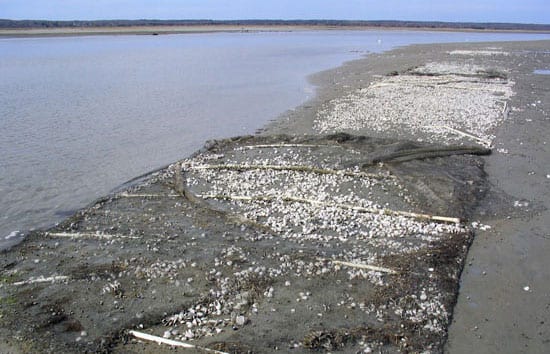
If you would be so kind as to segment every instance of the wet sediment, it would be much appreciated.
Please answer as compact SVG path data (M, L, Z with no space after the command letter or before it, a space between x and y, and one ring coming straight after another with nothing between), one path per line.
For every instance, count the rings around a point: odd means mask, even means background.
M471 61L472 52L440 52L437 63L420 49L418 57L391 60L378 77L363 64L350 66L340 85L322 88L316 105L299 108L257 135L209 142L204 149L94 203L51 230L35 232L1 259L1 322L9 342L23 352L170 352L170 346L152 348L134 336L145 333L193 346L196 350L225 352L324 351L442 352L457 296L460 276L475 230L488 228L472 220L478 207L492 191L484 169L485 157L497 143L495 130L513 108L507 102L515 93L513 75L508 69ZM371 83L360 82L354 70L361 70ZM510 54L490 53L504 64ZM393 117L399 118L399 124L383 124ZM291 130L293 135L277 134Z
M479 190L485 189L481 159L442 146L440 152L449 156L432 157L436 147L423 144L338 134L330 136L252 136L213 142L204 151L154 174L146 181L111 196L82 211L52 230L32 234L22 246L7 254L2 291L15 302L2 316L10 328L17 322L27 345L35 351L47 344L48 351L123 350L130 330L139 330L206 348L235 351L269 352L275 348L305 352L311 349L437 350L442 345L456 295L461 266L473 231L460 222L479 201ZM406 161L395 160L395 156L408 156ZM431 181L420 187L417 180Z

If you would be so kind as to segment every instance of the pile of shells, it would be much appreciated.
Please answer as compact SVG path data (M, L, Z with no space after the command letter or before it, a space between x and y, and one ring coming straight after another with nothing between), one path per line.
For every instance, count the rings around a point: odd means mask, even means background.
M348 131L374 132L384 136L402 136L419 141L453 144L466 142L480 144L488 147L492 145L495 127L505 118L507 110L507 101L513 94L512 88L514 83L506 78L506 73L469 64L443 63L429 63L399 75L389 76L371 84L370 86L329 102L318 112L315 122L315 129L323 133L339 131Z
M500 49L502 48L487 48L483 50L454 50L447 53L451 55L470 56L509 56L510 54L509 52L505 52Z
M361 279L381 288L391 287L393 279L386 274L394 271L384 267L383 261L389 257L411 257L432 247L450 234L465 234L469 231L460 224L428 221L386 213L388 209L411 210L410 197L399 181L388 173L368 174L360 171L357 166L321 173L320 169L330 165L318 157L321 149L338 149L339 157L346 154L340 147L280 146L273 147L259 146L256 153L251 153L255 146L238 147L223 154L205 153L172 166L171 170L181 169L188 194L206 201L213 208L242 216L249 224L262 226L271 237L294 243L305 249L315 249L319 257L306 261L278 253L265 255L266 260L275 259L279 264L271 267L252 267L246 270L233 271L225 279L216 267L209 272L219 280L217 289L212 289L209 301L201 306L193 307L165 319L165 323L173 328L185 324L185 332L175 329L179 339L190 340L220 332L227 326L245 322L251 311L257 311L256 305L247 301L239 292L232 291L228 284L242 283L242 277L250 274L273 281L284 276L320 277L333 272L345 272L349 281ZM412 323L422 324L424 329L436 333L444 333L451 313L442 302L438 287L429 280L438 278L429 268L429 277L416 294L408 294L396 302L378 305L350 297L336 305L359 310L383 323L389 314L396 315ZM216 266L233 266L234 258L245 259L244 252L236 246L222 252L222 258L214 260ZM278 291L271 286L255 296L270 298ZM306 301L311 294L301 291L295 301ZM377 268L368 268L369 265L381 265ZM313 165L310 170L304 167Z
M304 353L314 349L344 349L349 352L368 350L417 352L441 349L457 290L459 273L471 236L470 229L453 214L443 219L430 214L455 208L442 208L458 191L463 204L469 188L479 191L479 166L474 157L456 156L383 164L372 161L381 156L430 150L421 144L338 134L324 137L259 136L234 138L208 144L202 151L92 205L51 230L35 233L19 250L6 256L0 293L1 298L27 297L28 302L14 302L1 315L10 328L39 328L22 334L27 341L37 338L62 352L70 348L74 352L96 351L120 346L112 351L130 352L142 350L139 340L120 341L136 331L170 342L228 352L283 350ZM420 178L437 188L422 187L425 199L418 203Z

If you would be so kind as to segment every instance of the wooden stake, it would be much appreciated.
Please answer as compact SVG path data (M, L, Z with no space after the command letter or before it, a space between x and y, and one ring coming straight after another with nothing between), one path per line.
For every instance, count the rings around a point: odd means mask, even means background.
M166 344L172 346L180 347L199 350L220 354L228 354L228 353L204 347L202 347L183 342L164 338L157 336L133 330L128 331L128 333L133 336L137 338L158 343L159 344Z
M360 152L352 149L348 147L340 145L318 144L286 144L282 143L280 144L268 144L250 145L246 145L235 148L235 150L246 150L257 149L280 148L338 148L343 149L355 154L360 154Z
M330 147L334 147L331 145L323 145L303 144L261 144L257 145L248 145L237 147L236 150L252 149L273 148L315 148Z
M489 147L491 146L492 142L488 140L484 139L463 131L447 126L441 126L441 127L451 131L459 135L471 138Z
M130 194L126 192L123 192L117 195L118 197L131 198L154 198L171 197L169 198L179 197L179 195L171 194L166 195L158 194Z
M303 172L310 172L320 174L330 174L354 177L361 177L378 179L395 178L394 176L388 175L371 174L362 172L353 172L342 170L325 169L307 166L295 165L249 165L227 164L221 164L217 165L196 165L189 168L198 170L202 169L235 170L267 170L286 171L284 170Z
M397 274L398 272L392 269L388 268L371 265L358 263L354 263L345 261L341 261L329 259L322 259L320 260L329 261L333 263L333 264L337 264L349 267L363 269L381 272L392 274Z
M11 284L16 286L29 284L38 283L50 282L66 280L70 278L67 276L55 276L45 277L41 276L37 278L32 278L24 281L14 282L15 283Z
M104 239L123 238L134 239L138 239L141 237L134 236L118 235L98 233L81 233L53 232L46 232L45 235L50 237L79 238L93 238Z
M434 221L439 221L460 224L460 219L458 218L441 216L394 210L388 209L368 208L346 204L331 203L323 202L316 200L286 196L278 198L270 196L249 196L227 195L197 195L200 197L206 199L215 199L245 201L273 201L278 199L287 202L295 202L304 203L328 207L334 207L368 213L403 216L418 219L422 219Z
M179 195L184 196L185 193L184 188L184 182L182 168L183 167L181 163L176 163L175 165L174 178L174 189Z

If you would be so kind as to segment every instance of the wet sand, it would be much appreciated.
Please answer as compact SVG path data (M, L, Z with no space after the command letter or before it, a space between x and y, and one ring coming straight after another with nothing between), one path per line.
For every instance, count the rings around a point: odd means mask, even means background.
M510 118L496 130L496 153L486 159L486 170L495 193L505 193L513 206L512 210L504 209L493 214L492 209L497 201L489 199L479 211L479 219L493 227L490 231L478 232L471 248L461 282L461 290L458 303L455 309L455 319L450 329L448 347L449 353L477 352L498 353L543 353L548 351L550 332L550 228L550 75L535 75L532 70L550 67L550 42L535 42L501 45L504 50L521 54L508 60L495 61L491 64L509 68L515 81L516 96L511 98ZM524 214L518 218L512 216L519 208Z
M535 42L420 45L397 49L386 53L370 55L367 59L347 63L342 67L318 74L310 79L319 86L318 96L313 100L289 112L268 126L260 133L268 139L276 134L317 135L316 122L327 105L395 72L400 75L431 62L454 62L498 69L514 81L515 95L508 99L506 112L508 117L493 133L493 154L473 159L483 159L491 188L475 212L468 211L469 221L478 221L492 228L477 228L460 283L460 290L445 350L451 353L474 352L544 352L550 335L550 283L548 217L550 182L548 137L550 132L549 99L550 76L533 74L533 70L550 68L550 41ZM93 288L93 303L67 305L69 310L60 317L58 307L38 310L44 324L72 329L58 335L65 339L79 332L86 341L80 323L68 321L79 309L92 308L110 296L117 298L108 310L109 316L126 323L126 328L134 328L140 323L156 324L175 304L147 302L145 292L149 285L139 285L138 300L128 302L121 290L125 287L113 279L108 283L95 283L84 270L69 268L72 277L80 279ZM256 242L257 251L250 250L246 256L257 261L264 259L258 250L272 246L273 239L257 235L230 223L216 226L212 225L204 230L230 236L222 244L242 237ZM50 257L56 246L41 242L35 237L27 247L23 244L15 250L28 260L18 259L3 265L3 283L14 282L6 275L20 263L31 270L34 257ZM140 272L155 272L159 268L169 276L175 276L179 268L192 275L194 271L175 261L166 265L154 263L159 246L158 240L148 239L143 245L121 244L137 251L146 245L147 256L155 267ZM75 226L68 220L63 228L85 231L87 223L97 228L102 219L108 227L110 218L108 210L121 211L120 207L102 209L103 201L82 215ZM110 267L89 264L86 269L101 279L106 274L125 274L142 261L130 260L123 264L115 256ZM327 327L327 332L314 332L302 342L273 342L273 346L300 344L292 350L301 351L306 344L328 341L343 334ZM385 139L397 137L412 140L419 138L411 131L374 131L368 126L351 131L355 134ZM295 289L275 286L275 302L284 309L289 306L282 303L287 296L291 302L294 290L303 292L304 302L318 293L308 294L308 282ZM159 350L157 344L144 346L131 340L125 345L115 337L115 352L154 352ZM241 343L248 343L242 336L255 335L252 326L245 326L249 318L231 319L235 324L243 327L237 335L222 334L222 338L242 338ZM24 352L26 348L35 348L39 342L27 347L3 331L0 349L10 352L10 346ZM188 254L192 258L200 254L200 244L205 236L201 230L189 231L199 244L188 243ZM73 248L90 256L97 252L84 241L69 241L61 247ZM203 280L196 279L183 285L187 294L184 299L176 300L186 304ZM186 233L184 224L162 218L143 214L144 221L168 223ZM158 285L159 294L152 297L175 296L162 278L152 282ZM188 215L193 212L203 222L217 219L189 207L183 207ZM164 214L176 216L181 205L171 203L161 210ZM173 189L158 189L155 184L147 193L166 193L166 198L173 198ZM253 282L253 289L261 289L264 297L269 297L269 285ZM137 314L135 318L124 317L119 301ZM232 262L244 262L242 250L233 250ZM341 310L354 318L358 315L350 303ZM155 201L149 195L141 204L154 209ZM140 315L139 301L154 307ZM342 351L365 349L358 341ZM136 200L123 208L141 210ZM259 301L260 314L269 310L266 303ZM118 244L114 242L99 243L103 250ZM254 321L270 323L268 315L262 319L253 317ZM396 351L400 346L381 346L385 350ZM8 309L10 299L5 297L1 307ZM24 305L34 307L31 295ZM367 332L358 331L357 337L368 337ZM87 314L87 321L102 320ZM108 324L115 330L121 325L115 322ZM263 333L264 337L270 338L268 325ZM122 234L132 230L110 230ZM284 338L292 338L292 333L284 332ZM437 352L442 348L437 344L431 349ZM344 341L353 341L348 332ZM236 295L243 302L243 292ZM333 295L342 290L335 287ZM420 343L424 348L429 349L426 343ZM58 269L67 269L61 263ZM347 280L336 277L341 283ZM223 349L230 349L227 342ZM221 253L227 255L229 248ZM74 288L78 292L86 289Z

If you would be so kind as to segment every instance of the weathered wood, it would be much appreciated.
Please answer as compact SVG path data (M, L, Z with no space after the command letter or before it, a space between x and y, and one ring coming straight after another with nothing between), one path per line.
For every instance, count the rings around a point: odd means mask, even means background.
M196 195L199 197L206 199L215 199L245 201L271 201L280 200L286 202L297 202L329 207L334 207L368 213L379 214L402 216L418 219L446 222L460 224L460 219L458 218L434 215L387 209L373 208L367 208L348 204L330 203L310 199L287 196L276 197L270 196L249 196L227 195Z
M183 342L169 339L149 334L132 330L128 331L128 333L136 338L145 340L155 342L159 344L164 344L172 346L181 347L189 349L193 349L198 350L220 354L228 354L228 353L208 348L198 346Z
M346 176L379 179L384 179L395 178L394 176L390 175L373 174L361 172L355 172L343 170L326 169L308 166L296 165L257 165L235 164L219 164L217 165L202 165L192 166L188 168L197 170L204 169L227 170L264 170L287 171L308 172L320 174L330 174Z

